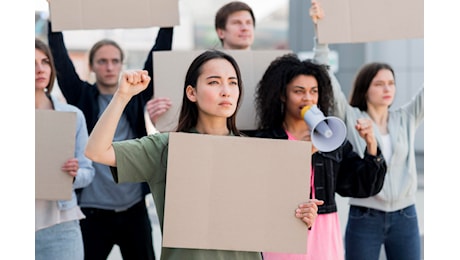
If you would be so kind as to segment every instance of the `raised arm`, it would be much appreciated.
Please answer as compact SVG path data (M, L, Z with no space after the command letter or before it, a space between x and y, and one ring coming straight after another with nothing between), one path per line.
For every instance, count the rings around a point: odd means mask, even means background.
M373 156L377 156L378 146L377 141L375 137L374 132L373 121L369 118L359 118L356 123L355 128L358 132L361 138L363 138L366 143L366 145L367 153Z
M137 95L147 87L151 78L148 76L148 72L144 70L138 70L136 71L127 71L122 73L119 86L112 99L95 126L89 137L85 152L87 157L95 162L111 166L116 166L116 162L115 153L112 145L112 141L119 121L124 109L133 96Z
M417 94L414 95L410 101L402 106L401 109L405 110L407 114L408 114L412 115L415 119L414 121L415 127L418 127L422 122L424 118L424 86L422 86L422 88L418 90Z
M329 64L328 56L329 52L328 43L319 44L317 37L318 24L319 20L324 18L324 12L320 4L317 0L312 0L311 5L309 10L309 14L313 22L314 26L314 30L315 34L313 38L314 40L314 49L313 47L314 55L314 60L322 64L330 65Z
M160 28L157 36L156 43L150 51L145 62L144 66L144 70L148 71L149 75L152 79L149 84L148 88L143 93L144 97L149 101L146 104L146 111L148 112L150 120L154 125L158 118L170 108L171 104L170 99L165 97L158 98L154 97L154 93L153 66L153 51L172 50L173 31L173 27L168 28Z
M72 104L76 104L81 94L82 89L85 84L89 84L88 82L81 80L68 53L67 49L64 42L63 33L61 32L52 32L52 25L50 21L48 21L48 43L52 53L57 73L56 72L56 77L61 91L68 103Z
M318 24L326 15L320 4L317 0L312 0L311 6L309 10L309 14L313 22L315 27L314 46L313 50L314 52L314 60L322 64L330 65L328 56L329 52L328 44L324 43L320 44L317 37L317 30ZM333 89L334 99L334 105L331 111L333 115L338 117L344 119L346 115L346 110L351 108L345 95L343 92L339 83L333 72L329 69L328 71L331 81Z
M168 27L166 28L160 28L157 35L154 46L152 47L147 56L147 58L144 64L144 70L148 71L149 75L152 79L149 84L145 91L141 92L145 100L151 99L154 94L153 67L153 52L156 51L172 50L173 32L173 27Z

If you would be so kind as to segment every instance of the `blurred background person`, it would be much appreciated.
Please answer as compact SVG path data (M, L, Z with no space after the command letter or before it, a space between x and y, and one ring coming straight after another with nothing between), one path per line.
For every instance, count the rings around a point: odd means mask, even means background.
M94 163L96 174L93 182L79 192L79 204L86 217L81 223L86 259L106 259L112 250L114 245L118 245L124 259L155 259L152 236L152 227L146 204L146 196L150 191L147 183L136 183L116 184L113 180L109 167L98 163ZM95 42L89 51L89 68L96 75L94 84L80 78L65 46L63 33L51 31L51 20L48 25L48 42L54 57L57 73L57 78L61 92L69 104L73 104L81 109L86 116L88 130L90 134L96 122L109 103L118 87L118 82L125 58L125 53L117 42L108 38ZM113 140L122 140L145 136L147 134L144 116L144 109L146 102L153 96L153 83L143 91L131 99L124 112ZM171 50L173 32L173 28L161 28L158 33L155 44L148 53L145 65L146 71L153 72L152 51L165 50Z
M78 205L76 193L73 189L82 188L88 186L94 178L95 172L91 162L84 154L84 150L88 140L88 134L85 119L83 114L77 107L60 102L50 94L53 88L56 72L51 52L48 46L42 41L36 38L35 41L35 109L75 112L77 116L74 157L65 162L62 167L63 174L68 174L73 177L73 183L72 198L69 200L58 200L58 201L39 199L35 199L35 259L40 260L50 260L59 259L80 260L84 259L84 252L82 236L80 226L80 220L86 218Z

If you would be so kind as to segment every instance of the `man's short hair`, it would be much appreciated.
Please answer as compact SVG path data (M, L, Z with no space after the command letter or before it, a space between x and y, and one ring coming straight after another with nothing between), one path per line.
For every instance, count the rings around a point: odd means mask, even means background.
M219 9L216 14L215 19L215 30L220 29L225 30L226 28L225 27L229 16L235 12L240 11L248 11L252 17L254 28L256 24L255 16L250 6L245 3L238 1L233 1L226 4Z

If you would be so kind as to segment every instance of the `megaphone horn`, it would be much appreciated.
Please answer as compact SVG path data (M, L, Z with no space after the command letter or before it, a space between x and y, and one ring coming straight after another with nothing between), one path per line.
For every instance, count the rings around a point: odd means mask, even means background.
M320 151L325 152L329 152L334 150L338 148L345 140L347 132L346 127L343 121L336 117L328 116L330 117L325 117L323 113L322 113L315 104L310 106L306 106L301 109L301 114L311 131L311 140L314 146Z

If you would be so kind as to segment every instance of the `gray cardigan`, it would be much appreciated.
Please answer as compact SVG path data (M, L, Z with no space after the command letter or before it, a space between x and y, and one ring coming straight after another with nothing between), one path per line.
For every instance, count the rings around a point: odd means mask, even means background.
M389 212L398 210L416 203L417 177L415 158L414 137L417 129L424 119L424 87L422 86L418 93L406 104L398 108L390 108L388 125L392 148L392 155L391 159L387 161L387 173L382 190L377 195L367 198L350 198L349 204L353 205L367 207ZM334 74L330 71L330 76L332 82L335 102L332 114L344 120L347 127L347 137L358 154L363 154L366 148L366 144L354 127L358 118L370 118L366 111L361 111L357 108L350 106L346 97L342 91L339 83ZM315 40L314 59L323 64L327 64L329 49L327 44L317 44ZM379 131L374 123L375 135L379 146L382 147L382 139Z

